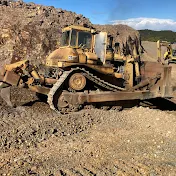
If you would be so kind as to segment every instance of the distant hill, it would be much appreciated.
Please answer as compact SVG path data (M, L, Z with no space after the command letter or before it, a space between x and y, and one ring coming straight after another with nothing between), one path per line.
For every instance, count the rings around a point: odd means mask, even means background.
M149 41L156 42L157 40L168 41L172 43L176 42L176 32L171 31L167 30L160 31L146 30L139 30L139 32L141 36L141 40L144 41Z

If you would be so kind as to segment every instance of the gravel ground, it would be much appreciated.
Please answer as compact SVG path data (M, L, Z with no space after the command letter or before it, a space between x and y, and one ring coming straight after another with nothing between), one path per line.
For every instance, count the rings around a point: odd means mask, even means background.
M119 112L111 110L108 111L95 109L85 110L69 115L63 115L61 116L49 109L48 104L37 102L30 106L20 106L16 108L9 108L1 105L0 118L0 132L1 136L0 145L0 174L3 175L84 175L99 175L97 176L109 175L175 175L176 171L176 156L175 152L176 148L176 113L173 111L163 111L140 107L136 107Z

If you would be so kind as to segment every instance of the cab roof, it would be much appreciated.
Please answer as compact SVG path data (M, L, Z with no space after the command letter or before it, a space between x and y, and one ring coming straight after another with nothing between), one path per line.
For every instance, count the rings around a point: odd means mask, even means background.
M68 31L72 29L83 31L89 32L92 33L96 33L96 30L94 29L89 28L81 26L72 25L67 27L66 27L62 29L62 32Z

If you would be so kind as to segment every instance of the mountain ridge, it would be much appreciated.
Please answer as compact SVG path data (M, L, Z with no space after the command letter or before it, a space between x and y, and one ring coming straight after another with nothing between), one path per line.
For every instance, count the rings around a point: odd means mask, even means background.
M143 41L147 41L156 42L158 40L167 41L172 43L176 42L176 32L169 30L153 31L155 30L144 29L146 30L138 30L140 34L142 42Z

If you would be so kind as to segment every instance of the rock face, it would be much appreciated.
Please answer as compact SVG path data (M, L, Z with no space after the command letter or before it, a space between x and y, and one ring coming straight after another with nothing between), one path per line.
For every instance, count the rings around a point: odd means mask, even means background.
M3 60L9 58L15 57L16 56L32 60L36 60L43 61L43 60L49 52L53 50L57 47L59 39L61 35L61 29L66 25L77 24L82 25L85 23L91 26L91 22L88 19L81 15L78 15L75 13L60 9L57 9L53 7L49 7L38 5L33 4L35 3L29 3L27 4L21 1L18 1L0 0L0 24L1 28L0 35L0 59Z
M22 1L4 0L0 0L0 24L1 28L0 35L0 65L10 62L12 58L17 58L28 59L40 63L44 62L47 55L52 51L56 49L59 45L59 40L61 36L61 30L65 25L69 25L73 24L80 25L86 24L92 26L91 22L86 18L82 15L79 15L73 12L55 8L51 6L47 6L37 5L33 3L25 3ZM111 32L115 39L115 40L124 43L128 36L130 35L134 38L139 36L139 33L129 27L121 25L111 26L113 25L104 25L106 26L94 25L99 30Z

